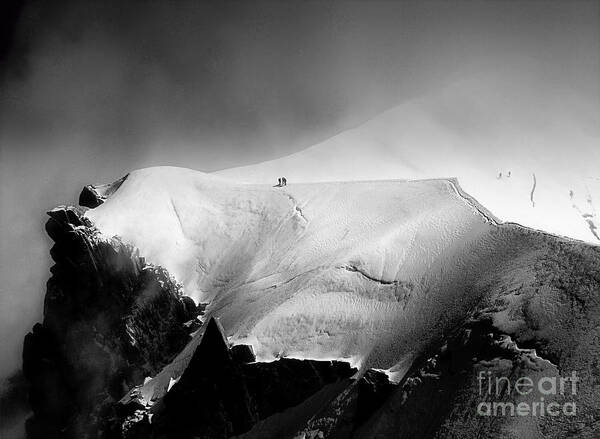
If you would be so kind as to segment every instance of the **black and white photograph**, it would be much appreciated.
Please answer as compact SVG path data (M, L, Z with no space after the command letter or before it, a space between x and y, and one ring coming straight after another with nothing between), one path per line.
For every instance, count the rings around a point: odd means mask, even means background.
M0 3L0 439L600 439L600 0L5 0Z

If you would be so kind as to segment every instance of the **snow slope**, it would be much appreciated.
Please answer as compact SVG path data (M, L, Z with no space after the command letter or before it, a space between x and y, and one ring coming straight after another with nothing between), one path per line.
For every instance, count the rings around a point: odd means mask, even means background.
M598 244L600 240L600 218L596 206L600 201L600 117L596 103L587 105L561 101L561 89L539 90L534 78L529 85L530 94L512 93L510 84L490 86L503 80L501 74L496 78L457 82L440 91L407 102L361 125L298 153L282 158L254 165L220 171L218 175L244 182L261 183L273 182L280 176L286 176L290 183L303 182L385 179L423 179L447 177L456 177L463 189L502 220Z
M106 203L85 213L106 236L116 235L136 246L148 261L166 267L184 286L185 293L198 301L210 302L207 313L217 316L234 342L252 343L259 359L268 360L282 355L315 358L348 358L360 364L403 372L413 359L466 316L467 312L492 289L502 288L503 278L521 258L538 254L546 235L513 226L499 226L461 193L453 180L348 182L312 184L293 184L284 188L237 184L211 175L186 169L162 167L133 171ZM171 367L182 365L193 351L193 343ZM518 267L521 278L532 277L527 264ZM170 374L164 385L176 374Z

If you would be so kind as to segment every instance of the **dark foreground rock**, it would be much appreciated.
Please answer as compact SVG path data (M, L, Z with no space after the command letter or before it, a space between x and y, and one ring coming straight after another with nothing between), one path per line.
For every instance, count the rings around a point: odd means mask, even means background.
M249 431L258 421L297 405L329 384L342 381L349 385L349 378L358 371L345 362L285 359L268 363L254 362L254 358L250 357L251 348L238 346L230 348L217 321L212 318L207 325L202 339L185 371L178 381L159 403L148 409L135 411L138 406L134 400L129 399L125 404L132 406L134 413L122 424L125 438L226 438ZM234 355L242 350L247 355Z
M26 422L29 438L47 438L62 437L85 438L102 437L105 422L110 415L111 407L130 388L141 383L145 377L154 375L177 354L190 339L190 328L184 324L195 319L199 312L192 300L182 296L179 287L164 269L149 265L130 247L116 240L103 240L78 207L64 207L51 210L46 230L55 243L50 252L56 264L51 269L52 275L47 284L43 323L35 325L24 341L23 371L30 384L30 403L35 415Z

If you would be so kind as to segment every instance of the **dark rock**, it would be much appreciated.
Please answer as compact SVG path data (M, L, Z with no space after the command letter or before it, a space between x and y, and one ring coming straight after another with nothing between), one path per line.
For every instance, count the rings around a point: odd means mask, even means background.
M356 424L362 424L376 409L380 407L389 396L398 386L390 382L387 375L383 372L370 369L364 375L357 383L357 406L355 416L355 420Z
M199 319L195 318L193 319L188 321L184 323L184 326L189 333L192 333L200 329L202 325L202 323Z
M81 192L79 196L78 204L81 206L91 208L95 208L102 204L104 200L95 189L94 185L86 185Z
M181 296L180 288L163 268L146 265L134 249L116 240L104 240L79 208L63 207L52 210L45 229L55 242L50 253L56 264L52 267L44 305L44 322L36 325L24 341L23 371L30 385L29 398L34 414L27 424L29 438L63 437L84 438L105 437L103 424L111 417L115 402L134 386L140 384L146 376L154 375L178 353L190 339L190 331L183 323L197 318L197 307Z
M181 378L152 410L152 422L148 425L145 420L148 414L139 413L137 420L130 416L125 420L128 428L127 438L226 438L249 431L258 421L296 405L317 392L326 385L347 378L357 371L344 362L284 359L268 363L254 362L255 358L250 347L241 345L230 348L216 319L211 319L207 324L201 341Z
M538 367L528 370L526 365L531 363L527 352L519 349L507 342L506 337L495 328L489 320L474 320L466 323L449 335L442 346L431 356L420 359L405 377L402 383L387 398L382 408L373 415L353 437L359 438L384 437L413 438L418 437L504 437L503 422L510 422L511 418L499 418L479 416L476 409L478 403L485 399L477 379L479 367L491 371L493 364L508 365L509 376L517 375L531 376Z
M80 194L78 202L80 206L91 208L95 208L104 203L106 199L116 192L126 179L128 174L120 179L110 184L94 185L86 185Z
M399 384L391 383L384 372L370 369L360 378L351 380L344 386L340 388L330 387L332 388L321 396L329 400L324 403L319 404L315 401L312 407L306 407L297 410L296 419L289 415L275 416L269 419L260 427L252 431L243 439L294 438L299 437L322 438L334 438L339 439L353 437L362 427L381 407L385 405L389 397L399 388ZM288 431L285 437L281 435L282 428L272 426L280 419L285 419L285 423L302 425L292 431Z
M231 353L235 361L239 363L251 363L256 361L256 358L253 349L251 345L234 345L231 349Z
M233 360L226 340L216 319L211 319L207 325L201 342L194 354L186 370L180 379L164 397L164 410L155 415L153 421L158 431L173 437L200 437L223 438L248 430L258 419L258 415L247 389L240 365Z
M23 372L19 370L1 382L0 393L0 432L12 429L16 428L24 423L26 418L31 410L28 402L29 384L25 378Z
M345 362L329 361L304 360L283 358L269 363L252 363L245 365L244 370L247 380L247 384L254 397L261 418L269 416L299 403L327 384L353 375L357 371Z

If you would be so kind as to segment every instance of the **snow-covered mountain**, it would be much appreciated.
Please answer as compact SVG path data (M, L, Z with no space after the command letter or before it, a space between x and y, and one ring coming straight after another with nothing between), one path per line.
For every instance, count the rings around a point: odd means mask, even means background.
M464 316L464 309L477 302L498 274L496 270L523 250L520 235L495 225L495 220L485 215L468 197L461 195L455 180L357 182L312 184L292 184L281 188L268 185L240 185L188 169L156 168L133 172L107 202L85 214L106 237L118 236L136 247L148 261L166 268L184 287L184 292L198 302L209 302L209 311L218 317L235 341L253 344L259 359L268 360L281 356L320 358L348 358L380 368L397 367L418 355L423 347Z
M476 437L484 432L489 437L530 437L530 431L545 429L558 436L575 428L585 437L593 437L595 417L574 426L567 417L557 425L539 417L483 419L474 411L479 401L477 375L482 371L498 376L565 376L574 371L581 377L580 392L574 397L584 413L600 408L594 393L596 351L594 334L600 322L600 247L511 224L502 224L452 179L296 183L290 173L288 186L237 183L218 176L180 168L162 167L135 171L111 187L110 195L99 190L97 199L76 223L93 227L92 249L97 239L133 247L146 263L162 267L181 285L183 294L206 306L206 317L217 318L230 346L252 346L257 366L244 366L233 351L226 353L215 328L205 343L206 324L174 359L142 381L130 377L117 412L127 413L122 438L157 437L177 425L188 433L200 428L193 415L180 415L199 403L193 395L207 385L206 374L219 374L218 382L236 381L251 394L249 401L278 400L282 415L230 394L228 383L201 413L238 419L241 402L252 414L245 426L225 427L219 438L245 432L247 437L420 437ZM315 394L298 405L272 389L293 385L283 377L295 376L290 367L322 370L329 380L338 366L328 360L346 361L360 372L351 383L310 387ZM153 346L152 338L137 339L144 331L136 327L124 329L132 346ZM135 324L152 328L156 304L145 305L143 290L133 307L150 306L149 318ZM285 364L292 358L325 362L307 366ZM508 400L535 402L539 392L525 397L510 395ZM93 187L81 194L88 204ZM165 328L179 324L170 316ZM257 372L265 382L256 388ZM381 378L381 369L395 384ZM217 409L231 403L238 409ZM435 426L421 421L433 417ZM363 398L372 401L366 411ZM147 426L156 418L156 427Z
M233 340L252 344L261 360L289 356L320 358L350 358L380 368L392 368L419 354L420 349L448 329L439 323L451 326L473 305L492 289L500 288L508 266L514 267L517 259L544 254L544 241L560 240L513 225L501 225L452 180L346 182L291 185L284 187L256 184L239 184L193 170L165 167L133 171L108 201L85 214L106 237L117 236L133 246L149 261L165 268L183 285L185 294L197 301L210 303L208 310L219 318ZM529 263L518 269L527 274Z
M24 364L34 415L28 423L29 437L148 439L191 437L297 438L534 437L540 430L547 437L595 437L600 407L596 387L600 379L598 341L600 322L600 246L499 220L454 178L403 179L300 183L300 179L330 180L349 171L348 165L318 155L336 149L334 145L254 167L213 174L166 166L135 171L110 185L84 187L79 207L60 207L51 211L46 228L55 243L50 253L55 262L45 301L44 323L36 325L25 341ZM577 391L566 397L537 390L524 395L512 392L482 395L480 376L540 379L578 377ZM593 231L593 214L584 218L579 204L546 205L549 187L543 189L538 170L530 219L557 209L565 215L548 221L575 236ZM477 407L490 398L513 404L575 404L583 417L482 416ZM494 200L520 200L519 170L492 177L486 183L508 188ZM363 155L366 170L362 178L382 176L377 159ZM286 175L288 186L259 182L269 174L269 181ZM339 167L334 173L322 164Z
M600 137L597 107L563 102L561 89L540 91L532 79L529 93L514 94L510 85L490 87L489 79L478 81L472 78L467 81L457 82L440 91L411 100L355 128L341 133L321 143L289 156L254 165L220 171L218 175L243 182L268 183L283 175L292 183L301 182L402 179L457 178L462 188L502 221L512 222L593 243L600 244ZM510 109L519 106L518 116ZM499 76L494 79L499 82L504 80Z

